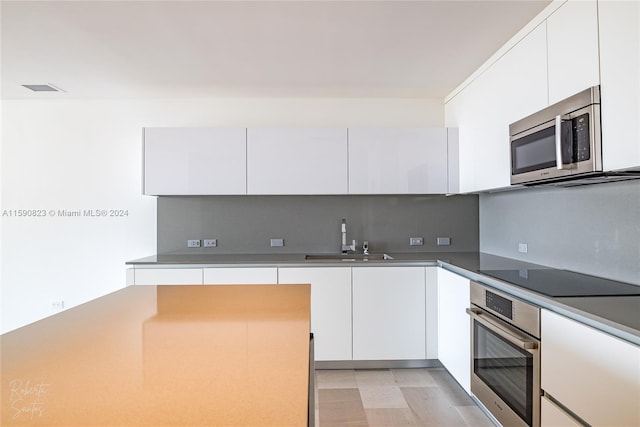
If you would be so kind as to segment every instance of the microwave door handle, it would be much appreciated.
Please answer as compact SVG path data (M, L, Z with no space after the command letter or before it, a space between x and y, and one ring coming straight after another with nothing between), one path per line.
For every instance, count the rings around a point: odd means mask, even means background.
M562 118L560 114L555 117L555 138L556 160L556 166L558 170L564 169L563 165L562 154Z

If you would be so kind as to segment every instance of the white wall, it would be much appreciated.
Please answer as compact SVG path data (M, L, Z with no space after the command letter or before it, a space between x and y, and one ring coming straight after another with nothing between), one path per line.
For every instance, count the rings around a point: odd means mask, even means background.
M51 308L52 300L64 300L67 309L125 286L125 261L154 254L156 250L156 198L141 195L141 128L145 126L306 125L379 126L444 126L443 100L409 99L293 99L245 98L241 99L222 99L70 100L2 100L1 182L2 186L0 213L8 212L1 219L1 332L8 331L55 313ZM127 209L129 216L120 218L59 217L58 210ZM47 217L14 217L9 211L19 209L40 209L47 212Z

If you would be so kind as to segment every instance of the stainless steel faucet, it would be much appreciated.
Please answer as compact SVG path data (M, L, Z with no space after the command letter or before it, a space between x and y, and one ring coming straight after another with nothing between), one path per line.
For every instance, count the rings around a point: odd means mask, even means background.
M346 219L342 219L341 224L341 248L342 254L346 254L350 252L355 254L357 244L356 240L352 240L352 241L351 245L347 245L347 236L346 223Z

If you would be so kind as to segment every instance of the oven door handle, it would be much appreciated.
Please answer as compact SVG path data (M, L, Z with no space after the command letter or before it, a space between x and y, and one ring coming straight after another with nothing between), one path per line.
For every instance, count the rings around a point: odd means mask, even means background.
M517 333L514 328L506 323L487 314L480 309L471 307L473 308L467 308L466 311L471 317L473 319L483 324L499 335L511 342L518 347L528 351L538 349L538 341L526 338L521 334Z

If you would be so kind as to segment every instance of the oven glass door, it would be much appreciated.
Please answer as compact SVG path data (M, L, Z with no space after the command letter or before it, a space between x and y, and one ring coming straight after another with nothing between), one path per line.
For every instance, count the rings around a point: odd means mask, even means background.
M516 346L477 321L474 321L473 372L530 426L533 425L534 355Z

